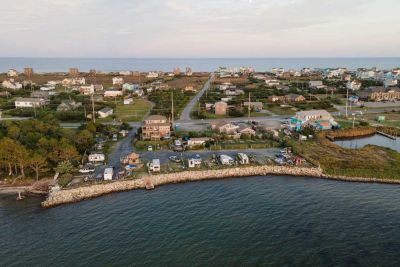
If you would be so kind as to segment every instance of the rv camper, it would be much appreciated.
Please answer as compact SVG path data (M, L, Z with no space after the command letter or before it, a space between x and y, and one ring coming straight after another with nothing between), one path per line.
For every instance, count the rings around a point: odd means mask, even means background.
M158 159L153 159L149 164L149 170L152 172L160 172L160 160Z

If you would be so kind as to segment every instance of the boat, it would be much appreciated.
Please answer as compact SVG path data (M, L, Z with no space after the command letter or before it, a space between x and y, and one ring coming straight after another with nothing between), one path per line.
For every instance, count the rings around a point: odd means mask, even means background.
M95 171L95 169L93 165L86 165L82 167L79 171L81 173L85 174L90 173Z

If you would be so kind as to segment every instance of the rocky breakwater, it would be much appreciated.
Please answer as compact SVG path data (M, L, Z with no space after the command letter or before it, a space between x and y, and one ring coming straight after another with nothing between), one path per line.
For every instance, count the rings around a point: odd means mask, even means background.
M235 177L258 176L262 176L274 174L279 175L304 176L315 177L325 177L320 169L316 168L286 167L284 166L259 166L255 167L232 168L218 170L196 171L188 171L176 173L163 174L144 177L140 179L132 180L119 181L102 184L91 185L77 188L60 190L50 192L46 200L41 205L46 208L52 207L63 204L72 203L112 193L137 189L152 188L160 185L174 183L179 183L204 180L213 179L221 179Z
M145 184L143 179L133 180L119 181L101 184L92 185L79 187L77 188L54 191L49 192L47 199L43 203L42 201L42 206L46 208L52 207L64 204L78 202L87 199L98 197L102 195L109 194L114 192L118 192L145 188Z
M196 181L212 179L221 179L235 177L258 176L264 176L273 174L280 175L303 176L319 177L323 177L323 174L321 170L317 168L286 167L284 166L259 166L257 167L233 168L217 170L197 171L188 171L177 173L166 174L147 177L144 179L149 179L154 186L172 183L178 183Z

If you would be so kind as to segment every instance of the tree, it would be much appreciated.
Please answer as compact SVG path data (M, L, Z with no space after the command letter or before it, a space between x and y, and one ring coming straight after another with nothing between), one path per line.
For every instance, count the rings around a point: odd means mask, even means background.
M29 163L29 167L35 172L36 176L36 180L39 180L39 175L40 171L42 171L47 164L47 162L45 158L39 154L35 153L31 156Z
M69 160L64 160L66 161L59 162L55 170L57 172L60 174L69 174L73 172L75 168Z
M75 138L75 142L79 150L83 152L84 151L88 149L94 144L94 140L93 135L90 131L86 130L82 130Z
M22 178L23 177L25 177L25 168L29 163L30 158L29 157L30 155L28 151L24 146L19 143L16 143L14 154L16 159L16 162L20 169Z
M15 141L10 138L6 137L0 140L0 164L8 167L9 176L13 174L13 170L12 167L15 162L15 154L14 154L17 145Z

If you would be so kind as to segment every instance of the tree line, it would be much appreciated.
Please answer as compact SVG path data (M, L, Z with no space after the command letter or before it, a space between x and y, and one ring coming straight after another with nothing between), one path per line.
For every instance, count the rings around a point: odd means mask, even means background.
M58 120L53 115L47 115L38 119L18 121L4 121L0 123L0 178L11 177L16 178L35 177L37 180L44 175L48 174L62 162L69 162L74 165L77 165L84 153L94 145L95 139L96 125L88 124L77 130L61 128Z

